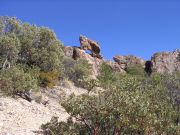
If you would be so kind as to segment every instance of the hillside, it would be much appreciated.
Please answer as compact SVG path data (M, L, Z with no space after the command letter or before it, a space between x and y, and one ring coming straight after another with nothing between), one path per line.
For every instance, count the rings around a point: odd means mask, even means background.
M180 134L180 52L177 48L174 52L159 52L152 55L151 59L147 61L136 56L130 55L124 56L120 55L116 55L110 60L105 60L101 54L103 50L98 42L81 35L79 38L80 45L74 46L67 46L57 39L55 33L48 28L24 23L16 18L6 17L0 17L0 134L5 135L32 135L36 134L53 135L118 135L122 134L125 135L176 135Z

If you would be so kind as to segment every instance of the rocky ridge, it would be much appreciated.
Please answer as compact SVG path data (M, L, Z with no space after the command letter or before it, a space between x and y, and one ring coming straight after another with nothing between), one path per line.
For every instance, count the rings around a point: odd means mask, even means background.
M104 62L110 66L114 71L121 72L126 72L127 69L132 66L138 65L142 65L147 73L151 74L152 72L163 73L170 73L178 71L180 71L180 51L178 50L173 51L175 52L161 52L153 54L153 55L150 60L146 61L141 58L131 55L124 56L120 55L117 55L113 57L113 61L103 59L102 55L100 53L101 51L100 46L97 42L86 37L82 35L81 34L79 38L80 42L80 47L76 46L65 46L64 48L64 52L67 57L70 57L74 59L74 60L83 59L87 60L93 67L93 75L97 76L99 74L100 64ZM88 50L92 53L90 54L85 52Z

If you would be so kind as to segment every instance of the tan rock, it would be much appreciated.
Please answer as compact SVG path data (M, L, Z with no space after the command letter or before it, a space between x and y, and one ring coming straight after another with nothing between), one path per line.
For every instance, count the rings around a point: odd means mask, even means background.
M102 56L100 54L100 47L98 43L98 42L92 40L87 38L88 37L86 37L82 35L81 34L79 38L81 47L83 50L87 50L91 51L91 55L94 57L100 58L101 60Z
M105 63L109 65L113 70L113 71L118 72L126 73L125 72L125 71L118 63L111 61L105 61Z
M96 76L100 73L99 72L100 66L103 61L103 60L96 57L93 57L89 54L85 52L85 51L78 48L74 48L74 56L73 54L75 60L80 59L84 59L88 61L88 63L92 65L93 71L93 75Z
M135 65L139 64L143 66L145 66L145 61L142 59L132 55L124 56L117 55L113 57L114 61L119 64L122 69L125 70L129 67Z
M178 50L177 50L173 52L164 52L156 53L152 56L151 60L152 64L152 70L153 72L164 73L172 73L178 71L180 71L180 51Z
M63 50L64 50L65 55L69 57L73 57L73 53L74 49L72 46L64 46Z

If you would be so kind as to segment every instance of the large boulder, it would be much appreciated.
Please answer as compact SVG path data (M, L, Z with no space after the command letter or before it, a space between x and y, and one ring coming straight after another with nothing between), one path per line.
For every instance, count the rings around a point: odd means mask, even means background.
M154 72L163 73L161 74L166 73L172 73L178 71L179 73L180 69L180 51L178 50L173 51L175 52L164 52L156 53L152 56L151 60L152 64L152 71Z
M100 47L98 43L98 42L92 40L87 38L88 37L86 37L82 35L81 34L79 38L81 47L83 50L87 50L91 51L91 55L94 57L96 57L102 59L102 56L100 54Z
M129 67L136 65L142 65L144 68L145 64L145 61L142 59L132 55L124 56L117 55L113 57L114 61L120 65L121 69L125 70Z

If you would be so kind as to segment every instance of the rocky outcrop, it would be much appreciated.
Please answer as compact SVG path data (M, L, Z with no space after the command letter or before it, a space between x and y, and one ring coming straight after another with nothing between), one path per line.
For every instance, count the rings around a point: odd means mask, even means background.
M126 73L125 72L125 70L121 67L122 66L117 63L118 62L109 61L104 61L105 63L111 67L113 71L118 72Z
M64 46L63 50L65 55L65 56L69 57L73 57L74 49L72 46Z
M166 73L172 73L178 71L180 71L180 51L178 50L173 51L175 52L164 52L156 53L152 56L151 60L152 64L152 71L154 72L163 73L161 74Z
M180 71L180 51L178 50L177 50L173 52L164 52L156 53L152 56L151 60L147 61L132 55L125 56L117 55L113 57L114 63L113 61L109 61L103 60L101 55L100 54L100 47L98 43L94 41L89 39L86 37L82 35L80 35L80 47L76 47L66 46L64 47L64 51L65 55L72 58L76 60L79 59L84 59L88 61L93 67L93 75L95 75L95 76L99 74L100 65L104 62L110 66L114 71L119 72L126 72L128 68L129 67L137 65L141 65L143 66L145 71L150 75L152 72L163 73L170 73L178 71ZM91 51L91 54L86 53L86 49L87 50Z
M96 76L99 74L100 66L103 61L103 60L96 57L91 57L93 56L85 52L85 50L80 49L82 48L77 47L65 46L64 48L64 52L66 56L73 58L74 60L83 59L88 61L88 63L92 65L93 74L91 75Z
M100 54L100 47L98 43L99 42L94 41L90 39L89 39L86 37L82 35L81 34L79 38L81 47L83 50L87 50L91 51L91 53L92 57L96 57L102 59L102 56Z
M145 64L145 61L143 59L136 57L132 55L124 56L117 55L113 57L114 61L120 65L121 69L126 70L128 67L136 65L140 65L139 64L143 66L144 68Z

